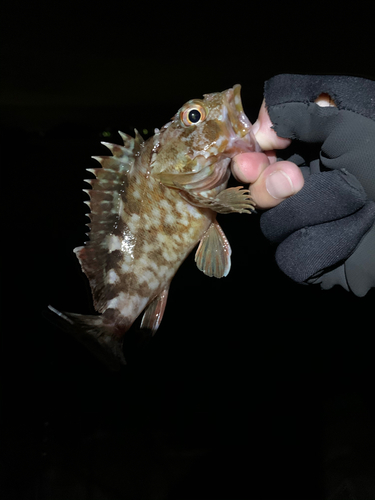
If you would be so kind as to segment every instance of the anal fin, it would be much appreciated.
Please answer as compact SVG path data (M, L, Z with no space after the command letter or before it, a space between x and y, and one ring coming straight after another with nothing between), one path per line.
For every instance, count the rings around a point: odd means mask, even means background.
M169 289L169 287L167 287L148 305L144 313L141 324L140 328L148 329L154 334L155 334L161 323L166 305Z
M195 260L198 268L205 274L211 277L221 278L225 276L229 273L231 265L231 247L223 231L217 221L215 220L209 227L201 240L195 256Z

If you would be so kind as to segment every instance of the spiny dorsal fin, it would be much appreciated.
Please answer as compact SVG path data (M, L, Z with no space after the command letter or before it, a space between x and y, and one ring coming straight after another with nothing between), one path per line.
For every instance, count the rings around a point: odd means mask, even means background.
M124 146L106 143L102 143L111 150L113 156L92 157L101 163L101 168L86 169L95 175L96 179L89 179L84 181L91 185L92 189L84 190L90 198L90 202L86 202L91 210L88 216L91 220L89 225L90 231L89 236L90 240L84 246L73 249L80 262L83 271L89 279L96 311L103 312L106 306L105 287L105 276L109 251L107 238L116 230L120 217L122 208L126 201L126 193L129 180L128 173L134 165L135 156L139 154L143 142L142 138L136 130L136 138L120 132L120 134L124 142Z

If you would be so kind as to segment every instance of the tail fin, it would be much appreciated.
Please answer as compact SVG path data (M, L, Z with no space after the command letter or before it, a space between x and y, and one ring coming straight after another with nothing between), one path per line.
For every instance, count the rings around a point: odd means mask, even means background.
M110 334L103 324L103 320L102 316L87 315L83 315L71 313L61 312L50 305L47 307L54 315L55 322L63 329L74 335L74 337L82 343L101 361L112 371L119 371L121 367L126 364L126 360L122 351L122 341L117 339Z

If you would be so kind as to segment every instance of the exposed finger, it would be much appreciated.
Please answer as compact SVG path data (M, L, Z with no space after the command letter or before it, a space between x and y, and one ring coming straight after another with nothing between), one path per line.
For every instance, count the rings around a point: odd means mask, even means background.
M231 167L233 175L238 181L243 182L247 184L253 183L257 180L264 169L269 166L270 162L268 156L263 153L251 152L253 153L243 153L238 155L233 159Z
M297 193L304 186L304 179L301 171L296 164L288 161L281 161L272 164L265 168L255 182L250 186L251 195L255 202L257 207L261 209L266 209L274 207L287 198Z
M259 113L257 121L253 125L253 130L256 139L261 148L265 151L276 149L284 149L290 145L291 141L290 139L282 138L277 135L274 129L265 104L265 100L263 100Z

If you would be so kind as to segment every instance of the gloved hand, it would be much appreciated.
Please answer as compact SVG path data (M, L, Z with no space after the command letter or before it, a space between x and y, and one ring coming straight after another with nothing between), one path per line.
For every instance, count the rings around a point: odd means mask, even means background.
M277 244L276 260L280 268L295 281L301 283L320 283L322 287L327 289L339 284L359 296L365 295L375 285L375 82L355 77L333 76L278 75L265 83L265 105L277 136L297 141L291 143L296 152L289 160L299 165L305 181L303 189L261 215L261 228L266 237ZM314 102L322 94L327 94L335 106L322 107ZM317 156L311 158L313 151ZM316 151L317 144L321 150Z

